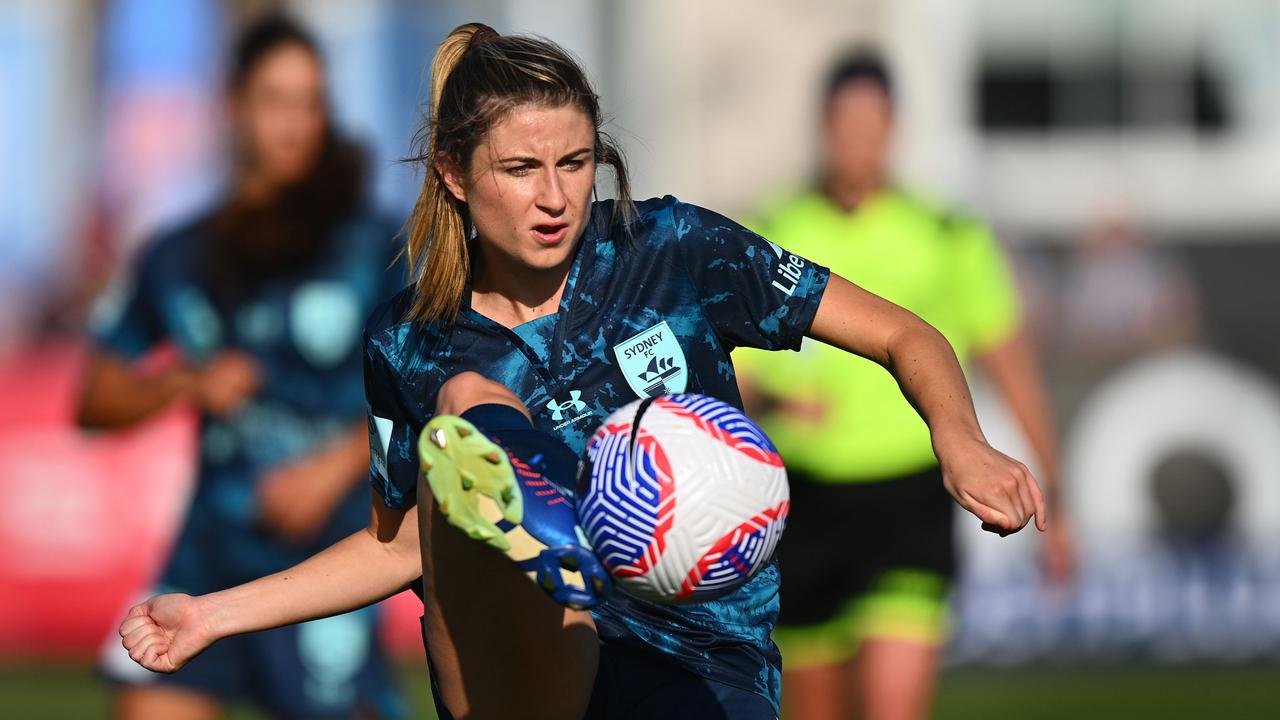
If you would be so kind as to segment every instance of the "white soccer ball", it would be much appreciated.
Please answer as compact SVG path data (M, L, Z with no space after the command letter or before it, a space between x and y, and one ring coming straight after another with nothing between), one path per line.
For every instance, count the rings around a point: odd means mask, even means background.
M769 561L781 536L789 510L789 486L780 455L759 427L735 407L713 398L689 393L634 401L611 415L589 442L578 501L578 517L590 543L620 588L645 599L677 604L699 602L723 595L741 586Z

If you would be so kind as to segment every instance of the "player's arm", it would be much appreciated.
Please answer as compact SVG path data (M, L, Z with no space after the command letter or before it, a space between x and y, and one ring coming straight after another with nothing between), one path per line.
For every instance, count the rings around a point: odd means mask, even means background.
M181 365L156 371L143 371L134 364L109 352L93 351L87 365L77 405L76 418L80 426L89 429L111 429L125 427L145 420L179 402L191 402L213 415L224 415L236 409L256 391L261 379L256 363L245 354L235 351L222 352L199 369Z
M1018 531L1035 515L1039 529L1044 530L1043 500L1035 480L1024 465L990 447L979 426L964 375L951 346L938 331L908 311L863 289L832 273L809 331L812 337L873 360L892 372L906 397L930 427L933 445L941 466L948 491L962 506L981 519L986 529L1004 534Z
M372 604L407 588L421 573L416 505L403 510L387 509L375 495L370 525L292 568L227 590L194 597L180 594L160 595L132 608L119 630L130 656L145 668L158 672L173 672L215 641L230 636L339 614Z
M191 398L195 385L195 373L184 367L176 367L145 375L136 371L125 361L110 354L95 352L90 357L84 375L76 412L77 423L82 427L90 429L111 429L130 425L148 418L173 404Z
M297 542L308 542L320 532L336 508L353 489L366 483L369 464L368 424L362 419L347 430L311 452L268 471L257 488L262 521L280 537Z
M171 338L163 309L171 301L170 294L162 290L157 279L172 276L176 268L162 259L171 255L174 239L168 238L150 244L135 266L122 273L97 302L88 322L92 346L77 401L76 420L80 426L93 429L110 429L128 426L145 420L177 403L194 403L204 412L220 417L235 410L258 390L261 374L257 365L246 353L229 349L205 358L199 366L175 363L162 369L145 368L136 361Z

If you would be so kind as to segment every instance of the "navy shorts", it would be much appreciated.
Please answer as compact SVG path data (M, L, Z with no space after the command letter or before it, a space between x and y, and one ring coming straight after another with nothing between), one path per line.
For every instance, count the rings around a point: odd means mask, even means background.
M376 637L376 608L371 607L343 615L219 640L174 674L154 674L131 662L117 638L103 655L103 673L114 683L135 687L152 686L182 688L213 697L224 702L243 700L253 702L275 718L340 719L354 718L361 709L386 720L406 717L407 711L394 688L387 662Z
M705 678L674 665L670 660L616 643L601 645L599 666L585 720L777 720L778 714L771 702L757 693ZM439 720L455 720L442 702L434 669L428 661L433 699Z
M705 678L677 666L668 658L616 643L601 646L600 663L586 720L768 720L776 720L778 714L770 701L755 692Z

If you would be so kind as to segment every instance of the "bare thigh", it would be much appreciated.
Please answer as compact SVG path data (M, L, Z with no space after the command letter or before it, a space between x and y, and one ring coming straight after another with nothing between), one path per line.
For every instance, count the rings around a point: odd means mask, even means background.
M929 717L938 673L939 648L935 645L899 639L870 637L864 641L855 660L858 694L862 711L860 717L870 720L917 720Z
M431 513L419 512L422 522L425 618L425 638L445 706L458 718L581 718L587 707L598 664L598 639L589 612L569 610L551 601L509 559L485 545L472 540L448 524L432 504Z

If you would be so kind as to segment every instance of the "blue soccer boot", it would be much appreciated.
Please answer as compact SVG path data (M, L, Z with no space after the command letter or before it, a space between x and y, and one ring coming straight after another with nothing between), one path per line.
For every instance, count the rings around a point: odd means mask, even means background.
M572 501L538 471L461 417L444 415L432 418L423 430L418 445L421 468L443 517L473 539L480 540L506 554L557 603L576 609L590 608L602 602L612 583L578 525Z

